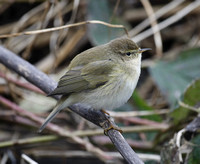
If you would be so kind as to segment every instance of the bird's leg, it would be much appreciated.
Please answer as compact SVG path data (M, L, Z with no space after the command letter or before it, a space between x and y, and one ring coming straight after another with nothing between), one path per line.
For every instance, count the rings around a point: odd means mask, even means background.
M104 134L107 135L109 130L112 129L114 129L120 132L121 134L123 132L115 123L112 117L110 117L110 114L103 109L99 110L104 114L108 122L104 122L102 125L102 127L104 130Z
M111 115L105 110L103 109L99 110L103 113L108 115L109 116Z

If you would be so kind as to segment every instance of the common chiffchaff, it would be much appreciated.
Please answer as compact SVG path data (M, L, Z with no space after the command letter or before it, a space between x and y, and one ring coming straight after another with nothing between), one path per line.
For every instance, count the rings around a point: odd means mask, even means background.
M120 106L127 102L127 101L131 96L135 88L139 78L141 70L141 54L149 48L144 49L140 49L133 41L127 38L119 38L114 40L113 40L106 44L89 49L79 54L73 59L68 67L65 75L60 78L57 88L49 95L62 95L61 99L57 103L54 109L46 119L39 131L41 131L45 128L46 124L52 120L59 111L73 104L77 103L81 103L89 105L95 109L99 110L103 109L107 110L111 110Z

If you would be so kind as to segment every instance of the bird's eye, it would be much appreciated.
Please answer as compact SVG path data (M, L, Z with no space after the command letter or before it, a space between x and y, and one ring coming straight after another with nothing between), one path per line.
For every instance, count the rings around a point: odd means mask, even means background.
M130 52L126 52L126 55L129 56L132 54Z

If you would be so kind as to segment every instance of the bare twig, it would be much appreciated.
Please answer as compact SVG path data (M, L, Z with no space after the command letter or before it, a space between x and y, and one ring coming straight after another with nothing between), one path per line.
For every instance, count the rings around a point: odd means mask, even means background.
M49 3L47 3L48 5L47 4L43 13L36 23L36 29L38 29L38 30L42 28L45 28L47 25L47 16L49 9L50 5L49 7ZM22 56L24 59L28 59L28 58L30 55L30 53L36 40L38 36L39 35L33 35L30 39L30 44L26 45L28 46L26 47L24 52L23 52Z
M41 157L68 157L66 158L71 157L82 157L87 158L85 157L89 158L89 157L93 158L93 154L92 154L88 152L82 151L58 151L54 152L56 151L47 150L43 151L44 150L34 150L29 153L30 154L34 156ZM144 154L140 153L137 155L143 159L145 160L143 161L149 160L160 161L160 156L155 154ZM110 156L117 158L122 159L121 155L117 152L106 152L106 154L108 154Z
M156 19L160 18L161 17L165 14L169 12L171 10L175 8L179 5L185 1L186 0L176 0L172 1L163 7L159 9L159 10L155 12ZM129 35L132 37L140 32L146 28L150 24L149 19L145 19L145 20L140 23L140 24L135 27L130 31L129 30Z
M186 129L182 129L177 133L176 138L175 142L176 140L176 145L179 150L180 150L180 146L181 148L181 138L186 131ZM179 161L182 162L183 162L182 154L181 151L179 151L178 157L179 155Z
M35 127L35 128L38 127L38 124L28 118L23 117L25 116L16 115L16 111L12 110L14 111L9 111L1 110L0 112L0 116L1 120L3 120L19 124L26 125L26 126ZM1 97L0 99L0 104L1 102Z
M116 118L127 117L143 116L158 114L166 114L170 112L169 109L158 109L160 110L146 111L133 111L119 112L109 111L109 113L111 116Z
M19 115L26 117L40 124L43 122L43 119L39 117L33 113L32 113L28 111L23 110L23 109L16 104L3 97L0 95L0 103L9 108L13 110L18 113L19 113ZM55 128L56 130L57 126L52 124L53 123L50 123L53 129Z
M23 160L30 164L38 164L38 163L25 154L22 154L21 157Z
M39 61L36 65L36 66L38 69L43 71L44 72L48 72L51 68L52 70L52 65L56 66L62 62L72 51L81 45L83 40L86 40L85 30L81 28L80 28L71 36L70 40L65 41L61 47L60 45L59 51L58 51L56 56L57 58L55 63L55 57L52 55L51 54L46 56L45 58Z
M124 120L124 121L136 124L145 125L151 126L159 128L163 128L163 130L165 130L169 128L169 125L164 123L157 122L150 120L142 118L134 117L130 117L122 119Z
M109 22L113 22L112 21L116 13L120 3L120 0L117 0L117 1L114 8L112 15L110 18Z
M44 29L40 30L30 31L23 32L10 34L0 35L0 38L6 38L19 36L24 35L31 35L38 34L42 33L55 31L64 29L74 27L83 25L88 24L100 24L110 27L115 28L119 28L124 29L125 32L128 36L128 32L126 28L122 25L116 25L104 22L105 21L93 20L88 20L90 21L85 21L72 24L62 26L58 27Z
M195 112L200 113L200 107L198 108L191 106L187 104L180 100L179 99L178 103L180 106L190 110L195 111Z
M23 139L14 140L1 142L0 144L0 148L11 147L11 146L24 145L30 144L39 143L47 142L57 140L59 137L60 139L60 137L53 135L47 135L45 136L40 136L34 137Z
M0 77L1 77L12 83L13 83L19 86L35 92L38 93L43 94L45 93L33 85L29 83L22 82L19 80L17 80L6 75L1 72L0 73Z
M4 148L13 146L17 146L30 144L46 142L57 140L61 137L54 135L48 135L46 136L39 136L25 139L21 139L8 141L0 142L0 148ZM166 130L166 127L150 126L130 126L128 127L122 127L123 132L128 133L137 132L141 132L158 131L162 131ZM73 139L73 137L78 137L93 136L102 135L103 133L102 129L98 129L94 130L79 130L72 132L68 133L68 134L64 132L62 136L63 137L69 137ZM62 131L66 131L64 129L60 128ZM47 129L50 129L51 131L51 127Z
M183 9L179 11L174 15L169 18L158 24L159 28L160 31L165 28L176 22L188 14L193 10L199 7L200 5L200 1L198 0L195 1L191 3L186 7ZM139 42L144 39L152 35L153 33L152 29L149 29L139 34L132 39L136 42ZM154 31L157 32L157 31L158 30Z
M141 0L142 3L145 9L150 21L152 29L154 34L154 38L156 47L156 52L159 59L162 55L163 48L161 35L159 29L157 22L156 17L154 13L153 9L149 1L150 0Z
M69 28L66 29L62 30L53 32L50 39L49 46L51 51L50 55L55 59L53 63L51 64L49 63L48 65L53 65L53 69L52 67L50 67L52 70L56 67L59 62L58 63L59 55L58 48L61 42L62 44L63 40L67 38L66 36L67 36L69 29ZM65 24L70 24L74 23L77 13L80 0L74 0L73 5L71 18L70 16L70 21ZM59 26L63 25L64 22L62 17L62 13L60 10L58 13L57 19L54 19L54 26ZM57 3L56 1L57 5L59 5L58 1ZM66 42L66 40L64 44L65 46ZM47 61L44 58L45 62ZM70 6L72 5L67 5Z

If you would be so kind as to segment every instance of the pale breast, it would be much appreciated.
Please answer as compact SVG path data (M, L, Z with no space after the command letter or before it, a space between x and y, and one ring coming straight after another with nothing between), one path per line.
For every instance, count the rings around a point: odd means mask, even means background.
M93 108L98 110L100 109L111 110L121 106L128 101L128 100L131 96L136 86L139 76L140 75L137 75L133 78L123 78L119 77L113 81L102 87L94 91L88 92L78 96L79 102L92 106Z
M109 99L110 101L110 108L107 109L110 110L111 110L121 106L127 102L132 95L133 92L136 86L139 76L132 78L129 77L124 79L120 78L118 82L116 81L115 87L116 86L113 91L113 96ZM109 105L108 103L107 105Z
M115 76L112 77L111 80L104 85L96 89L76 94L73 94L73 99L79 100L77 101L79 102L88 105L92 106L94 109L101 110L99 109L111 110L121 106L128 101L132 94L135 88L139 78L140 72L140 66L136 67L132 67L134 63L131 63L131 68L129 68L130 73L129 74L125 71L124 73L123 71Z

